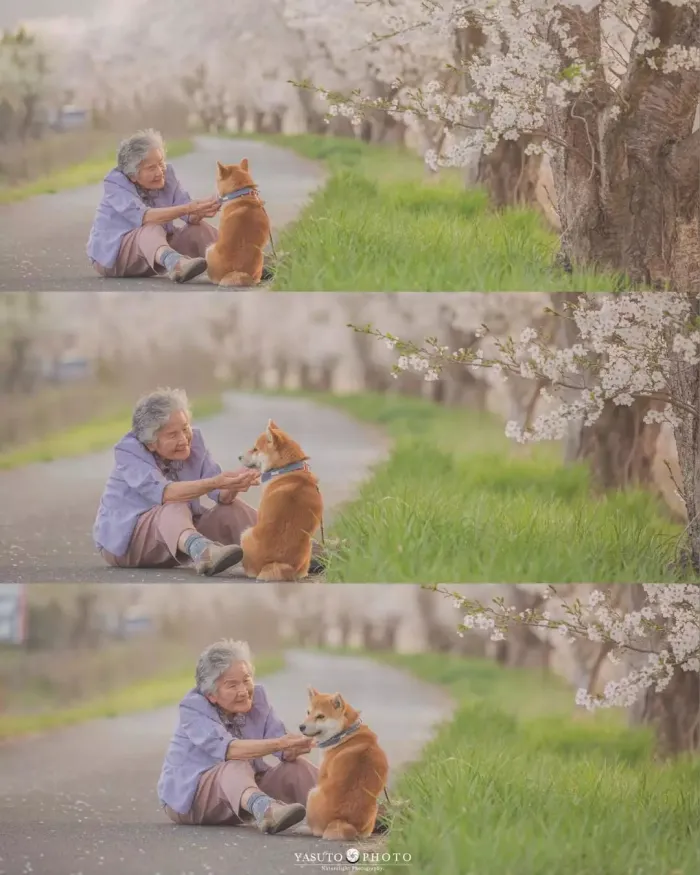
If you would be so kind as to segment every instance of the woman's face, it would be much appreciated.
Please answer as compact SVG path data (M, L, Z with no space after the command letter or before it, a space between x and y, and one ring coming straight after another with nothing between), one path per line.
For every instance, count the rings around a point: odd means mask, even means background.
M254 683L252 669L246 662L234 662L227 671L222 674L218 680L215 694L207 694L207 699L212 703L219 706L225 711L233 714L238 713L247 713L252 707Z
M131 179L146 190L159 190L163 188L165 184L166 167L164 154L161 149L153 148L143 160L139 166L137 174Z
M167 423L159 429L153 442L147 445L149 450L156 453L165 460L178 461L186 460L189 456L191 450L192 432L188 415L183 411L176 411L170 417Z

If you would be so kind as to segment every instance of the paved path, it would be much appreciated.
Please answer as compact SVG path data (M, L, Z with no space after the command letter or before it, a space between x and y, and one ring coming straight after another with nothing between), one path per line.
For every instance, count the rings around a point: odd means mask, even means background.
M139 290L173 290L173 285L165 278L104 280L94 273L87 260L85 249L94 213L102 192L101 184L34 197L16 204L0 205L0 225L5 231L0 237L0 291L42 290L46 291ZM194 199L215 193L216 160L230 164L248 156L253 176L259 185L272 223L274 237L284 224L294 219L312 193L324 181L321 166L290 151L255 141L212 137L197 137L193 153L172 160L183 185ZM187 286L213 288L204 275Z
M296 864L295 853L343 852L353 844L324 842L309 836L303 825L292 833L267 838L252 828L181 827L172 825L159 810L155 789L162 760L176 717L176 708L170 707L151 712L97 721L0 747L0 875L169 875L283 875L305 871ZM289 729L295 728L304 716L307 684L328 692L340 691L363 715L389 756L393 780L399 767L416 757L435 730L436 724L451 717L452 704L443 692L393 668L358 657L341 657L294 651L289 654L286 669L264 679L271 700ZM320 865L305 867L310 873L319 870Z
M191 567L160 571L108 568L94 551L91 532L102 489L113 464L113 449L80 457L39 463L0 473L0 582L193 582L198 579ZM310 457L312 468L319 478L326 507L326 525L332 517L333 508L353 497L360 483L370 474L370 467L382 460L389 446L377 428L360 423L341 412L302 399L260 396L244 393L226 393L223 412L201 423L202 432L214 458L226 469L239 467L238 456L253 444L271 418L296 438ZM244 499L256 507L262 490L253 488ZM234 569L215 580L242 574Z

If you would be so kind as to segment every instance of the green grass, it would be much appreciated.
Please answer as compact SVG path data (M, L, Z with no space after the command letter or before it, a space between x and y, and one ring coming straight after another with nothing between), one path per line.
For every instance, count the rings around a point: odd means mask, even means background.
M114 415L94 419L68 429L57 432L39 440L0 453L0 470L14 468L33 463L51 461L58 458L66 458L79 456L107 448L120 439L131 427L131 410L126 410ZM219 412L222 408L222 400L220 395L213 395L194 400L192 406L194 420L206 418Z
M663 765L652 762L652 737L646 730L629 730L620 711L594 717L578 710L574 716L573 691L556 680L546 680L531 671L500 668L496 663L439 654L404 656L390 654L381 658L427 681L442 684L457 703L454 719L442 727L418 760L401 775L391 796L408 803L395 817L387 849L391 854L412 854L408 871L429 875L695 875L700 869L700 761L696 758Z
M154 676L121 687L105 695L65 708L54 708L43 712L22 714L0 714L0 740L50 730L100 718L115 717L165 706L178 702L186 692L194 686L194 665L189 665L171 673ZM256 662L256 676L262 676L280 670L284 667L283 655L262 655Z
M356 140L308 135L260 137L263 141L288 147L303 156L324 162L330 174L326 185L314 196L297 221L282 233L279 245L281 260L273 286L275 290L332 291L601 291L613 289L612 277L590 273L569 275L553 267L559 241L533 209L510 209L500 213L489 210L486 192L478 189L465 190L460 172L449 170L429 180L422 159L402 148L366 144Z
M672 579L665 565L672 560L682 529L669 519L660 501L647 491L633 490L594 497L586 465L563 466L558 445L540 445L523 449L503 436L503 423L493 415L457 408L448 408L417 398L365 394L353 396L310 395L358 418L384 427L395 440L389 459L377 467L354 500L343 508L328 535L346 542L330 559L325 578L330 582L494 583L499 582L661 582Z
M0 187L0 204L7 204L21 201L36 195L50 194L100 182L115 165L115 150L67 167L18 186ZM186 154L192 150L193 142L187 138L168 142L168 159Z

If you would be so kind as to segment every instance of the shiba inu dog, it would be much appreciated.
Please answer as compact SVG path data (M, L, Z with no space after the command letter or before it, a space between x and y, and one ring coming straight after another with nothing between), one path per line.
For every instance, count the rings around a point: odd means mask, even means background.
M224 165L217 161L217 190L220 198L223 202L217 242L211 245L206 251L207 271L211 281L225 287L243 287L256 285L260 282L263 270L263 250L270 237L270 222L250 172L248 161L245 157L239 164Z
M323 694L310 686L308 708L306 718L299 726L300 733L316 739L317 746L324 751L317 786L309 792L306 807L308 825L314 836L329 840L352 840L370 836L374 829L378 811L378 798L386 786L389 769L387 757L379 745L376 734L361 722L360 715L339 693Z
M307 465L308 457L297 443L270 419L267 428L258 438L253 448L239 457L244 466L260 469L263 491L256 524L242 533L240 543L244 553L242 563L246 576L265 581L296 581L308 575L312 552L312 538L322 522L323 504L317 480Z

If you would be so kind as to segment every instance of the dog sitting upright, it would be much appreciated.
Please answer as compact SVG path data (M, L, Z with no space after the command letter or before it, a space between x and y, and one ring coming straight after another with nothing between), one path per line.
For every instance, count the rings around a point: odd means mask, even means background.
M220 198L223 202L217 242L208 247L206 255L208 277L212 282L224 287L243 287L257 285L261 280L263 269L263 251L270 237L270 223L254 182L249 172L249 161L245 158L238 164L224 165L217 161L217 190Z
M238 458L245 466L259 469L264 488L255 525L242 533L240 543L244 553L242 564L246 575L265 581L297 581L308 575L312 552L312 539L322 520L323 504L316 477L311 472L307 463L308 457L297 443L270 419L267 428L258 438L253 448Z
M313 835L328 840L353 840L370 836L374 829L378 811L378 798L386 786L389 769L387 757L379 745L376 734L361 722L359 713L346 702L340 694L323 694L309 687L309 705L306 718L299 728L304 735L316 738L318 748L324 750L317 786L309 792L306 805L308 825Z

